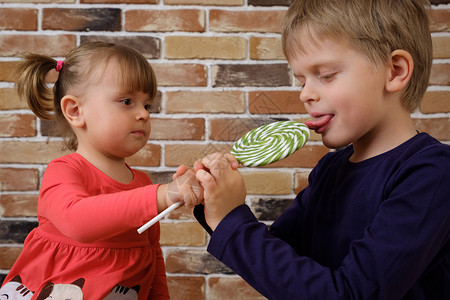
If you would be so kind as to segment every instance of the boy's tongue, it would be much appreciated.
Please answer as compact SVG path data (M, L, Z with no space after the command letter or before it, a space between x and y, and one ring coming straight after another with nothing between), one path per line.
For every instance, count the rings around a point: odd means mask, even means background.
M313 120L304 122L304 124L310 128L312 130L316 130L322 127L328 123L333 117L333 115L329 114L327 115L323 115Z

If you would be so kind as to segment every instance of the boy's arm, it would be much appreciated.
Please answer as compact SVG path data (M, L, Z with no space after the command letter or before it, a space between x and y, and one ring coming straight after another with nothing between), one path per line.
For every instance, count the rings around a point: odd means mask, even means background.
M398 186L393 188L389 196L382 204L377 214L361 239L352 242L348 254L339 266L334 269L321 265L309 257L299 255L289 244L269 232L265 224L258 222L248 206L240 205L232 209L215 228L208 246L208 251L231 268L257 290L270 299L289 299L306 298L329 299L369 298L400 299L415 285L426 270L448 257L448 241L450 233L450 203L447 198L450 193L448 156L444 156L439 165L411 165L403 169L397 181ZM212 189L226 191L233 190L233 186L221 187L220 182L223 178L216 174L213 184L205 186L205 195ZM208 203L216 203L206 197L205 212L208 212ZM221 201L234 201L228 196L222 195Z

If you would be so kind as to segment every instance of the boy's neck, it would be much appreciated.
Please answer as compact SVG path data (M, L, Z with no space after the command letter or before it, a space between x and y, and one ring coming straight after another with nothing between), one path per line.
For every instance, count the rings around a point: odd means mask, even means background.
M397 147L415 136L417 132L412 121L411 115L408 111L403 113L390 114L393 116L385 120L385 124L380 128L369 133L357 141L353 143L354 152L350 159L351 162L360 162L384 153Z

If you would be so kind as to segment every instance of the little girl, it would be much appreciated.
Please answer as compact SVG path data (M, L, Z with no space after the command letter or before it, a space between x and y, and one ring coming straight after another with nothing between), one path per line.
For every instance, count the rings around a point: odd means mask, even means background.
M96 42L84 44L72 50L64 62L42 55L28 55L19 67L16 85L19 95L26 98L32 111L41 119L56 119L62 127L67 148L76 151L50 162L43 177L39 196L37 213L39 224L26 238L22 253L9 273L0 292L1 299L64 299L169 299L163 256L159 242L160 229L158 223L140 235L136 229L174 202L183 201L187 207L192 207L203 200L202 191L192 170L168 184L155 186L143 172L132 169L125 163L124 158L133 155L146 145L150 132L149 111L157 90L155 76L149 63L138 51L127 47L113 44ZM45 76L53 69L59 72L53 91L45 84Z

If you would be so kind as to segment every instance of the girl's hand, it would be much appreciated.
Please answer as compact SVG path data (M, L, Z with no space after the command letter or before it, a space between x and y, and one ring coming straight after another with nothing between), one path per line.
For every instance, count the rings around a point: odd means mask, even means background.
M168 184L166 202L167 206L180 201L183 201L186 207L191 208L199 204L203 203L203 189L199 182L197 181L195 173L192 169L185 166L181 166L177 169L182 170L182 174L177 176L174 175L174 180Z
M203 203L203 188L197 180L193 169L186 166L180 166L177 171L177 172L173 177L173 181L168 184L159 185L157 192L157 196L158 214L171 205L177 202L183 201L186 207L191 208L199 204Z

